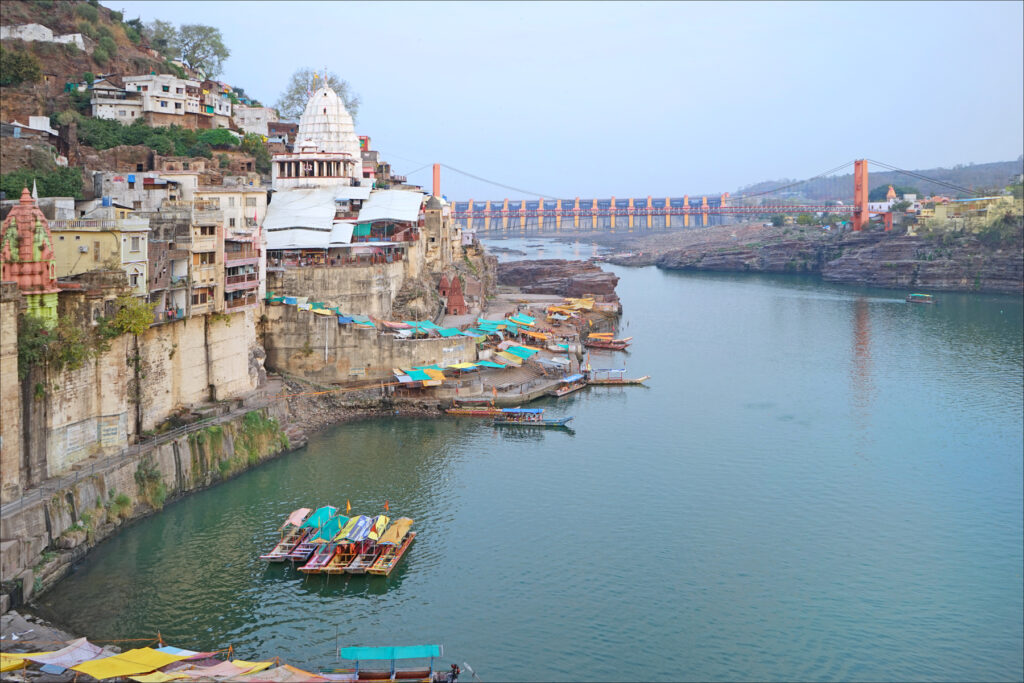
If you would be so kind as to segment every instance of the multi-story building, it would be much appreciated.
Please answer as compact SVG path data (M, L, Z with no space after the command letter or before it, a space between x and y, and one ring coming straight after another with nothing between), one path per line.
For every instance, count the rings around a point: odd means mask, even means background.
M57 277L65 277L96 270L118 268L125 272L133 296L146 298L148 294L148 245L149 221L145 218L133 218L124 219L96 217L88 219L66 220L55 220L50 222Z
M230 98L231 86L218 81L206 80L201 83L201 97L199 109L200 116L206 118L206 125L201 124L200 127L209 128L229 128L232 114L232 103Z
M362 177L368 180L371 184L375 183L376 172L380 161L378 151L370 149L370 140L369 136L359 136L362 164Z
M265 137L269 137L269 123L277 122L278 118L276 110L269 107L255 107L243 105L235 105L232 115L237 126L246 133L256 133Z
M96 197L107 197L112 203L129 207L134 211L157 211L164 201L180 199L182 190L179 182L173 179L159 177L157 172L133 173L96 172L93 176L94 193Z
M196 188L195 195L197 201L217 202L222 215L223 235L223 264L224 274L223 291L224 309L229 312L242 307L255 306L265 294L266 253L261 225L267 210L267 188L253 185L226 185Z
M124 77L125 90L141 93L142 111L146 122L155 126L180 125L193 128L202 126L195 123L196 117L200 112L200 82L193 80L180 78L166 74L150 74L146 75Z
M128 125L143 117L143 101L142 92L134 88L130 90L118 86L107 79L99 79L92 84L92 97L90 101L94 118L112 119Z

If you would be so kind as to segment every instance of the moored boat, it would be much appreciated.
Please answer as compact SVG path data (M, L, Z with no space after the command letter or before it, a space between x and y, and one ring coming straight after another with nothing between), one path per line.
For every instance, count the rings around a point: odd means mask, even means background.
M307 536L296 545L286 557L293 562L301 561L305 563L317 548L318 544L310 542L311 537L317 533L323 525L329 521L335 514L338 509L328 505L318 509L303 522L300 528L307 532Z
M561 397L582 389L588 384L584 375L578 373L569 376L563 377L557 387L548 392L550 396Z
M590 371L587 382L589 385L606 386L641 385L651 377L647 375L637 378L628 378L624 377L625 369L596 369Z
M565 427L574 417L556 418L543 418L543 409L513 408L515 409L504 409L502 416L495 419L493 423L496 426L556 427Z
M625 350L630 344L632 337L620 339L615 339L611 333L591 333L583 342L585 347L594 348L616 350Z
M933 296L929 294L917 293L911 293L906 298L906 302L910 303L929 304L933 304L937 303Z
M447 673L434 671L434 659L443 656L443 648L439 645L421 645L417 646L374 647L351 647L341 648L339 654L341 659L355 662L355 670L349 670L353 677L349 680L360 681L393 680L416 680L430 682L446 680ZM410 660L412 659L429 660L429 665L404 668L396 667L396 660ZM366 661L390 661L389 665L382 669L367 669L363 666Z
M315 549L312 555L304 565L298 568L302 573L320 573L334 555L334 539L337 534L349 522L349 517L339 514L332 517L315 533L309 537L308 542L315 545Z
M444 411L448 414L460 416L481 417L493 417L501 414L501 409L493 404L493 401L472 403L474 402L457 403Z
M279 529L281 536L280 540L270 552L259 557L261 559L273 562L283 562L291 552L306 536L308 531L301 528L303 522L311 512L311 508L301 508L292 512Z
M382 550L374 562L366 571L371 574L388 576L393 570L415 538L416 532L409 531L415 520L408 518L400 518L394 521L381 537L378 545Z
M373 565L380 553L381 549L377 543L387 527L390 520L386 515L378 515L372 522L370 529L365 538L360 544L359 551L356 556L346 568L346 572L352 574L365 574L369 568Z

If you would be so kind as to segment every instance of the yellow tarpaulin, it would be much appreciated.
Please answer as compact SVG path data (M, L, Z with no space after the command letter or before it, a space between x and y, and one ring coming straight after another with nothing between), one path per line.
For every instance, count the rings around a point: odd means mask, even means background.
M424 369L423 371L434 380L445 380L446 378L443 372L439 370L429 369Z
M231 660L231 663L236 666L246 669L246 673L250 674L262 671L273 665L273 662L268 661L266 662L253 662L242 660Z
M148 674L136 676L132 676L131 679L140 683L164 683L168 681L186 679L190 677L183 673L170 673L170 674L158 671L155 672Z
M148 673L173 662L186 659L189 655L174 655L157 651L149 647L135 649L113 656L84 662L71 668L75 671L89 675L100 680L120 676L129 676Z
M392 545L398 545L406 535L413 523L412 519L403 517L396 520L385 532L380 539L379 544L383 545L387 544Z
M522 365L523 359L516 356L505 351L499 351L496 355L509 362L517 366Z
M315 314L326 316L333 316L337 314L333 310L316 308L311 310Z
M26 662L25 657L32 656L39 656L49 654L53 651L48 652L16 653L0 653L0 672L3 672L20 669L26 666Z
M467 369L476 367L475 363L464 362L466 363L460 363L448 365L447 367L457 369Z
M548 340L548 335L544 333L531 331L532 330L527 330L523 329L522 332L534 338L542 340Z

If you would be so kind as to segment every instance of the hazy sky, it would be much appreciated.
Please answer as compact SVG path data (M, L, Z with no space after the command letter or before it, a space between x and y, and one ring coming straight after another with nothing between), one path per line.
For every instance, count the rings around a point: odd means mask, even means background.
M133 17L220 27L231 53L221 79L272 105L297 67L327 68L348 81L362 101L356 127L401 174L437 161L533 193L562 197L659 196L724 192L764 179L806 178L858 157L874 158L907 169L1016 159L1024 150L1024 2L709 3L631 2L510 3L196 2L104 0L103 4ZM441 189L451 199L520 198L523 194L491 186L444 170ZM410 174L410 181L429 186L430 170Z

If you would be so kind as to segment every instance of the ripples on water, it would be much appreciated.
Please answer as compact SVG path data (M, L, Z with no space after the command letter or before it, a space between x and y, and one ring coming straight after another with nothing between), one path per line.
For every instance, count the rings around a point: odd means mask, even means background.
M479 419L374 421L339 426L313 439L308 447L176 504L104 544L66 581L43 599L59 618L95 638L135 637L157 632L176 645L206 649L232 645L246 659L274 656L309 666L332 664L336 639L342 645L441 642L452 661L468 661L484 680L1003 680L1023 677L1022 498L1022 308L1019 298L943 294L938 307L909 307L892 292L825 285L812 279L679 274L618 268L625 311L623 330L636 338L630 355L592 355L591 365L653 375L649 388L592 388L546 406L554 415L575 415L576 432L498 432ZM417 540L392 577L304 577L291 566L266 566L258 560L292 508L330 503L343 508L349 498L356 513L377 514L388 499L392 515L416 518Z

